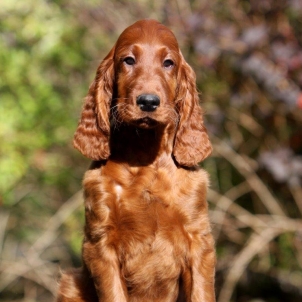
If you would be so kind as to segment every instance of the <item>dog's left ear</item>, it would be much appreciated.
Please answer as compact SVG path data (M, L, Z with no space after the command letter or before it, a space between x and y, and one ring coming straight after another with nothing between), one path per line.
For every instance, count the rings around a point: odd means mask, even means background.
M173 154L177 162L181 165L189 167L195 166L212 153L212 148L203 120L203 112L199 104L199 98L196 86L196 77L194 72L190 66L186 62L181 53L181 63L178 75L178 80L177 103L180 118L174 144Z
M109 53L100 64L97 70L95 78L91 85L87 96L86 96L80 120L74 136L73 145L77 149L85 156L93 160L104 160L108 158L110 154L109 144L110 126L109 116L110 114L110 107L112 99L114 80L114 58L115 46Z

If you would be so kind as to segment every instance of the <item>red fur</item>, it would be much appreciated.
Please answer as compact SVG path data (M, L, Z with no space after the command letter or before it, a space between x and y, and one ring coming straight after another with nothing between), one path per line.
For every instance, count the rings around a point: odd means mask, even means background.
M58 296L59 302L117 301L146 302L193 301L214 302L214 273L215 261L214 244L209 223L206 196L208 176L197 164L211 153L211 145L204 125L195 82L195 74L183 58L173 33L164 26L154 20L141 20L127 28L121 35L116 44L98 68L96 76L86 97L81 119L74 138L74 146L94 161L90 169L86 172L83 183L84 188L86 221L83 248L83 268L62 274ZM143 94L158 95L161 104L153 111L143 111L136 103L137 97ZM135 59L132 65L124 61L129 56ZM164 65L165 60L170 60L173 64Z

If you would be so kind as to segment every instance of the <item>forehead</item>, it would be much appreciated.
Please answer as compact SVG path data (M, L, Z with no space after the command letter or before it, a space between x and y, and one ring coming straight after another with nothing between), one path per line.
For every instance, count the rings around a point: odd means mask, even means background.
M116 45L116 51L118 52L130 47L136 44L145 44L155 46L162 46L173 51L178 51L179 47L176 39L174 35L171 30L156 21L150 20L142 20L144 21L139 21L124 30L118 39Z

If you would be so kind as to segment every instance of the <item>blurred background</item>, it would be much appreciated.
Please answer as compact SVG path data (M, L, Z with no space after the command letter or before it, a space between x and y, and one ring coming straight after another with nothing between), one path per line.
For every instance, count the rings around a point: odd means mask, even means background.
M90 162L73 149L71 142L80 113L83 100L99 63L108 52L123 29L140 18L155 18L174 30L186 59L196 72L203 107L206 111L206 123L214 148L213 155L201 164L211 175L211 186L208 195L213 232L216 240L218 257L216 285L218 302L236 301L241 302L297 302L302 300L302 119L302 0L165 0L161 1L141 0L126 1L122 0L77 0L1 0L0 17L0 256L0 301L53 301L60 269L81 265L80 255L83 224L83 202L81 188L81 179Z

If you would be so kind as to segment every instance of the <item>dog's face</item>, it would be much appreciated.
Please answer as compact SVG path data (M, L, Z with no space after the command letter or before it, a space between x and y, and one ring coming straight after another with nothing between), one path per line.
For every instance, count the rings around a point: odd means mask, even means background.
M177 91L177 80L181 57L176 39L172 32L164 26L156 22L150 23L146 27L143 20L129 27L122 33L117 42L115 48L114 61L116 81L116 96L113 97L113 105L116 109L116 116L117 121L133 124L142 128L151 128L159 124L177 123L177 114L175 110L175 103Z
M80 121L74 137L74 146L86 156L94 160L108 159L111 153L109 142L112 129L126 124L145 129L159 127L165 130L170 136L172 154L177 162L181 165L189 167L194 166L209 155L212 149L203 121L203 112L199 105L199 99L196 87L196 77L194 72L183 57L174 34L166 27L154 20L141 20L128 27L120 36L114 46L99 66L94 80L91 85L85 101Z

